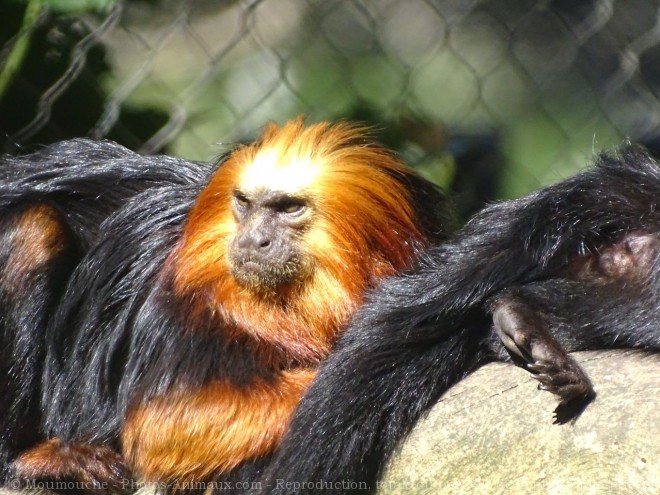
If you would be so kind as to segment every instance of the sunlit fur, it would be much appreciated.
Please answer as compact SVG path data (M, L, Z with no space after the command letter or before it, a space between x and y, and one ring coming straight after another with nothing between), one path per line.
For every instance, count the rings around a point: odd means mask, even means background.
M411 172L383 148L364 143L365 130L348 124L318 124L305 128L299 119L280 127L269 124L259 142L237 149L215 175L199 197L189 217L174 267L177 293L195 297L199 304L208 304L210 300L230 331L245 333L283 349L297 362L316 362L326 356L340 328L361 302L365 289L373 286L380 277L392 274L410 264L415 248L424 243L411 202L410 193L400 179ZM237 227L231 206L235 189L246 192L260 189L277 190L304 199L311 209L312 221L299 240L303 257L312 268L309 276L284 289L274 297L239 286L229 271L228 246Z
M147 480L172 479L188 482L207 478L211 473L225 473L244 462L269 455L281 439L300 398L315 375L315 365L327 356L341 329L361 303L366 292L382 278L410 266L418 248L426 244L428 232L423 232L411 195L412 172L381 147L364 142L365 129L345 124L319 124L305 128L300 119L279 127L270 124L257 142L234 151L199 195L188 216L183 235L167 261L176 294L186 303L187 329L208 328L208 320L228 340L245 343L266 367L279 371L267 380L254 376L237 383L229 378L218 378L201 386L177 388L134 409L127 417L122 434L123 451L134 470ZM280 192L305 202L305 226L296 240L300 261L305 267L292 282L275 290L266 280L262 287L234 279L229 246L239 227L232 207L236 191L249 196L261 190Z
M69 278L51 323L42 403L45 409L42 442L14 458L11 475L18 479L95 479L112 484L129 472L147 481L184 482L253 478L279 444L300 399L315 376L318 364L331 353L336 339L369 292L386 277L412 266L422 247L447 238L447 201L439 189L410 171L390 153L372 142L366 129L344 123L304 126L301 119L279 126L270 124L255 143L236 148L218 167L184 161L182 168L198 174L180 185L168 176L124 203L91 233L91 244ZM288 228L281 237L274 236L281 250L259 262L268 266L236 281L245 257L236 234L277 232ZM268 227L250 213L242 216L237 208L237 193L266 199L284 196L304 205L299 216L272 208L266 211ZM76 176L84 175L93 156L82 155ZM153 166L174 162L166 157L142 158ZM96 181L93 189L113 186L113 181ZM76 203L76 212L84 213L86 205ZM79 197L67 189L66 199Z
M391 456L413 426L453 384L489 361L511 359L499 340L500 333L515 360L536 375L543 389L557 394L562 401L555 412L557 421L569 421L593 398L584 374L577 372L565 351L630 347L660 353L660 207L660 163L643 150L628 147L617 153L599 155L596 167L520 199L497 203L480 212L449 240L426 249L423 260L410 272L387 279L357 312L299 404L285 436L252 495L300 494L298 486L277 481L323 481L325 486L334 486L333 494L375 493ZM491 411L491 417L472 417L477 421L497 422L499 411ZM564 409L575 399L580 407ZM484 469L487 463L478 463L474 469ZM481 400L488 401L488 387Z
M269 382L257 378L246 388L221 379L194 390L176 390L133 411L127 419L122 438L124 453L139 474L148 479L201 480L213 472L226 472L246 460L269 454L280 440L300 397L315 374L308 368L327 356L342 326L361 303L366 290L383 277L409 266L418 247L425 243L404 179L411 172L380 147L363 143L365 129L344 124L319 124L306 128L299 119L282 127L268 126L259 142L237 149L214 175L193 206L179 244L172 254L175 292L192 301L192 320L208 318L209 310L219 322L218 329L234 340L249 337L263 362L276 367L283 359L302 368L285 371ZM254 284L239 283L232 275L229 247L238 227L232 207L236 190L248 195L261 190L277 191L305 201L307 218L297 243L303 268L293 282L274 291Z
M279 375L275 382L257 378L249 387L237 387L225 381L212 383L194 391L183 388L152 401L145 407L138 408L131 412L122 435L122 443L125 456L142 479L153 482L163 479L175 479L180 483L206 479L215 473L228 472L247 459L254 459L269 454L277 446L285 432L296 406L315 374L312 370L292 370Z
M22 297L23 286L26 282L27 277L38 271L42 266L58 254L63 248L63 241L64 235L57 212L49 206L39 205L31 208L22 215L13 229L7 229L6 234L10 237L11 249L0 276L0 287L6 290L8 294L14 294L18 297Z

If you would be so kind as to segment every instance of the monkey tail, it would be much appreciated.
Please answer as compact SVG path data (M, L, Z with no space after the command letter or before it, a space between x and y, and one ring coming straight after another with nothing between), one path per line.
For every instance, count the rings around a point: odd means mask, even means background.
M273 487L273 494L289 493L282 482L323 482L314 486L314 493L344 493L345 489L335 490L348 482L357 484L360 494L377 490L376 482L391 453L421 415L433 405L450 386L490 359L484 330L487 326L476 318L473 325L464 327L431 346L412 340L407 342L400 329L399 320L392 321L387 326L375 325L371 314L363 311L357 318L334 352L323 365L320 372L324 379L313 384L305 396L288 432L265 476L265 485ZM430 332L436 332L436 322L427 321L422 325ZM338 415L337 403L345 406ZM318 445L309 445L310 439Z

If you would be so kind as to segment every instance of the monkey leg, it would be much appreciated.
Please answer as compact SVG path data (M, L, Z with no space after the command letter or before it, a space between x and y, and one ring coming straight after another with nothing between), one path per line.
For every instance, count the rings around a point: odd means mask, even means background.
M564 423L578 416L595 397L595 391L586 373L551 334L541 312L510 291L505 292L490 303L493 319L493 327L514 363L531 373L534 378L539 381L539 389L548 391L558 396L561 401L555 410L555 423Z
M77 493L129 493L135 490L136 486L131 475L130 470L119 453L106 445L81 442L65 442L58 439L52 439L39 444L20 455L11 465L10 477L26 486L40 482L55 483L54 487L61 486L67 493L70 486Z

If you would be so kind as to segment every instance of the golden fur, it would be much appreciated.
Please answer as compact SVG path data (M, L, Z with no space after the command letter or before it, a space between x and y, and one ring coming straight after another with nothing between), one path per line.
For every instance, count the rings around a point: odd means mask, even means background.
M418 248L428 242L419 225L408 180L413 173L386 150L365 140L366 129L348 124L319 123L305 128L300 118L282 126L268 125L259 141L236 149L215 173L191 209L180 240L168 257L161 280L172 280L173 290L180 301L184 331L213 324L221 338L254 353L265 375L247 377L240 384L221 377L194 388L181 384L161 395L134 404L127 412L121 435L122 454L133 472L149 481L195 482L229 471L242 463L269 454L278 444L302 395L314 376L316 364L328 356L340 332L363 301L366 292L384 278L410 266ZM309 220L297 235L298 249L307 267L297 279L274 291L261 291L238 283L232 275L228 250L239 227L232 207L237 191L252 192L261 190L278 191L304 199ZM38 448L22 457L28 467L41 459Z
M203 292L208 297L197 297L203 305L211 304L220 315L225 331L245 333L260 341L284 350L297 362L313 364L326 357L340 330L361 303L364 292L381 278L407 267L411 262L415 246L425 241L418 228L409 192L403 184L395 179L411 172L391 154L382 148L364 142L365 129L347 124L318 124L305 128L300 119L281 126L269 125L260 140L235 151L220 168L200 196L189 217L175 265L175 287L180 294ZM299 238L302 249L312 259L313 271L309 278L287 289L284 303L243 288L234 280L228 268L227 247L237 227L230 207L234 190L273 187L273 183L307 199L312 206L314 216L311 227Z
M230 470L246 459L257 458L269 453L279 442L302 395L315 374L305 369L281 373L275 381L257 379L247 387L238 387L225 382L215 382L196 390L179 390L154 400L130 413L123 431L122 442L125 457L133 468L146 481L173 480L183 483L206 479L213 474Z

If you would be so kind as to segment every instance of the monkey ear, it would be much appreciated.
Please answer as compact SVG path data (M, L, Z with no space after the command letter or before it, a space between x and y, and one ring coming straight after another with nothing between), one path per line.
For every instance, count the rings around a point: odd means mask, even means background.
M639 233L628 233L617 243L599 249L598 258L598 268L601 274L609 278L629 278L638 275L644 276L652 269L651 265L655 259L660 245L660 240L657 235L653 234Z

